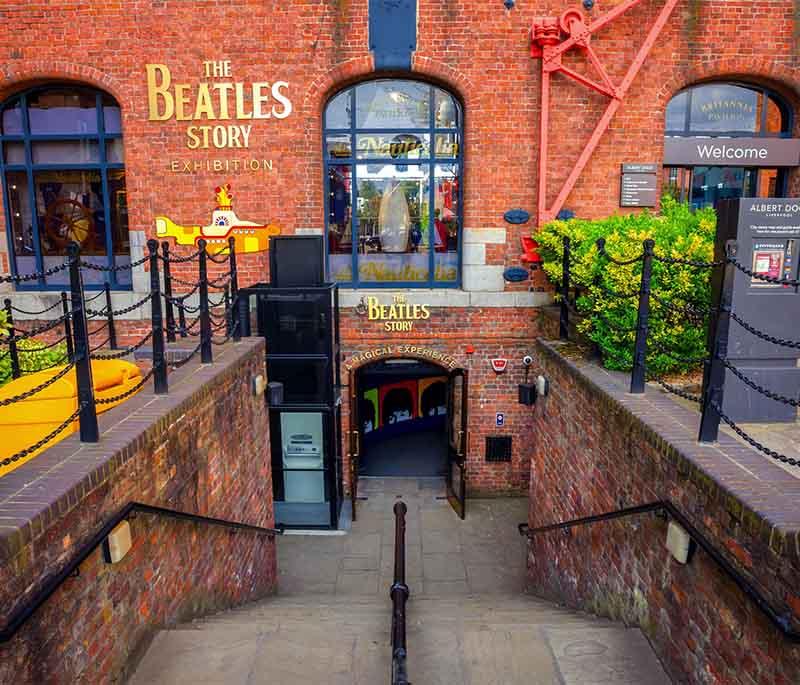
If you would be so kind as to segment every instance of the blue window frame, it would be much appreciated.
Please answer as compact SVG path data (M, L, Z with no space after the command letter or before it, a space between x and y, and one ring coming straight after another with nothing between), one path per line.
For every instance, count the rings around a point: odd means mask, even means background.
M350 287L459 287L463 236L462 168L463 134L462 107L453 95L432 84L409 80L381 79L361 83L333 95L324 110L323 141L327 259L328 272L333 280Z
M14 275L24 275L43 271L62 262L69 242L80 242L83 261L105 267L120 267L130 263L130 251L120 106L110 95L96 89L68 84L51 84L15 95L0 106L0 168L11 269ZM86 270L83 277L87 289L101 289L106 281L115 289L132 289L130 269L115 271ZM48 277L20 284L18 289L39 290L63 290L68 284L68 274L62 271Z

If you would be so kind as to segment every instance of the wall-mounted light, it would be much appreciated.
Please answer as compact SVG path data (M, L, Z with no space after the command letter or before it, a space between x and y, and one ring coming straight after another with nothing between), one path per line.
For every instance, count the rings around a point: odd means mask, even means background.
M131 530L129 522L126 520L119 523L109 534L103 543L103 555L106 563L115 564L122 560L131 548L132 544Z

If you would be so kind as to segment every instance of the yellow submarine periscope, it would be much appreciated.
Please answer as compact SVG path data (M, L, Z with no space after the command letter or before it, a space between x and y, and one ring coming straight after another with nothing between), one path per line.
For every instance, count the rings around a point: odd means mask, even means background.
M185 226L177 224L165 216L157 216L155 220L157 237L162 238L174 238L176 245L194 246L200 238L205 239L210 250L219 253L227 252L228 238L233 237L235 241L235 249L237 253L254 253L268 250L270 237L281 233L281 227L272 223L265 225L239 219L232 208L233 196L230 192L231 184L226 184L215 188L217 208L213 211L211 224L206 226L193 225Z

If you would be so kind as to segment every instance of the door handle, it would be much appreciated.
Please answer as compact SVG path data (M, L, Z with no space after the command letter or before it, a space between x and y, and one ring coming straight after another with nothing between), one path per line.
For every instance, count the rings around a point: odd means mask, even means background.
M354 458L358 458L360 456L359 441L359 430L355 430L351 432L355 439L355 447L353 455Z

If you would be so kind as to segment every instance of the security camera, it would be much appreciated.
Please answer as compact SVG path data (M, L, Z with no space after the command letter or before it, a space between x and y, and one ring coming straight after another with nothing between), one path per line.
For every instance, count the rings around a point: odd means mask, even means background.
M531 355L525 355L522 360L524 365L528 366L532 365L533 361L533 359Z

